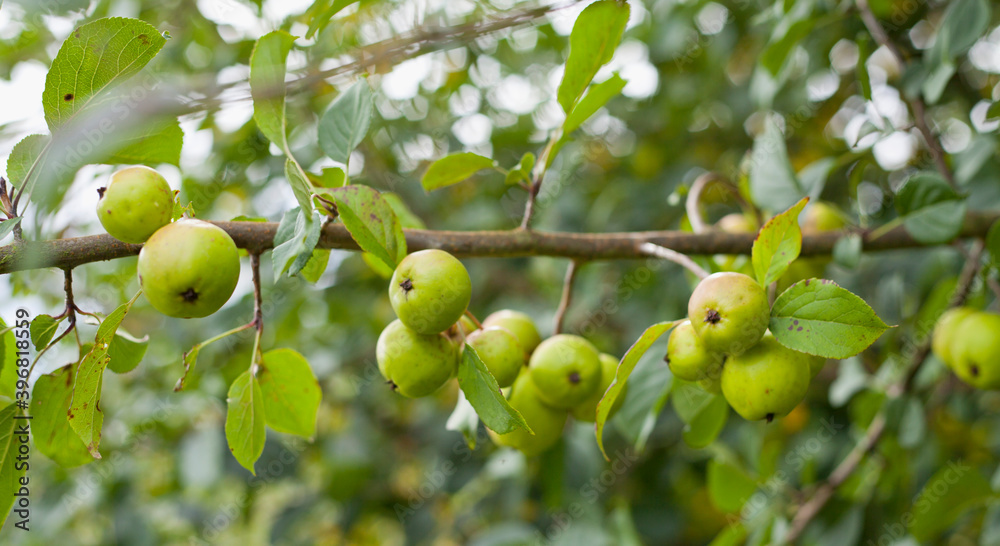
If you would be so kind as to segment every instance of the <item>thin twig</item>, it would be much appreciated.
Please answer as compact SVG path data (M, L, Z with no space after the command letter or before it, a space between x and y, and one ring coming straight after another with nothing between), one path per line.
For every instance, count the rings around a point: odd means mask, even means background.
M562 133L558 128L551 136L536 163L533 170L531 183L527 186L528 196L524 214L520 225L520 229L525 230L530 230L531 222L535 212L537 196L539 194L550 159L549 158L557 142L561 139Z
M250 253L250 259L254 289L254 318L252 323L256 329L253 353L251 357L251 365L252 373L256 373L254 366L260 361L261 355L260 343L263 332L264 325L262 309L262 290L260 276L260 257L259 253Z
M808 525L822 510L838 488L857 470L865 456L876 448L886 429L886 417L883 409L871 422L864 436L847 457L836 467L827 480L818 487L813 494L798 510L785 537L785 542L794 544ZM889 387L886 392L890 399L896 399L910 390L914 380L930 352L931 336L924 332L923 337L910 358L910 364L903 378ZM979 270L983 249L982 243L977 241L971 251L949 302L949 308L957 307L964 303Z
M708 226L701 213L701 196L705 188L712 182L719 180L719 176L711 171L698 176L691 187L686 199L685 207L688 218L695 233L702 233L708 230Z
M573 286L577 271L580 265L575 259L569 262L566 272L563 285L563 289L559 305L555 315L554 322L553 333L558 334L561 332L565 316L571 302Z
M932 132L927 122L926 106L918 94L908 98L904 97L910 105L913 111L915 124L921 133L927 145L931 155L939 171L953 188L957 187L953 174L947 163L942 145L939 140ZM891 40L879 21L872 11L867 0L856 0L856 4L866 28L879 44L887 48L904 71L908 62L902 51L895 42ZM858 62L864 62L863 58Z
M700 279L706 278L710 274L695 263L692 259L685 255L665 247L647 242L641 244L639 247L640 252L646 255L668 260L683 266Z
M468 317L474 324L478 329L482 329L482 325L478 318L470 311L467 308L463 315Z
M35 366L49 349L57 344L71 332L76 330L76 312L78 308L75 303L74 298L72 282L73 280L71 267L64 270L64 281L65 307L62 314L55 318L60 319L65 315L67 322L67 327L61 334L51 341L43 348L39 352L29 368L28 373L29 378Z

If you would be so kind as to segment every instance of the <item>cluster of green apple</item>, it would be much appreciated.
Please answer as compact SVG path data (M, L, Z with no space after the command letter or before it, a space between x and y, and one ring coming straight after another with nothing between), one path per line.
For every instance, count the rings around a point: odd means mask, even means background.
M770 317L770 307L765 289L751 277L737 272L720 272L707 277L698 284L688 301L688 319L676 327L670 334L665 360L676 378L695 382L706 391L722 394L733 409L747 420L770 420L786 415L804 399L810 382L823 366L825 359L790 349L780 344L767 330Z
M950 368L958 377L971 386L981 389L1000 389L1000 315L981 311L967 307L957 307L944 312L936 324L932 337L932 349L936 356Z
M100 198L97 209L98 219L111 236L125 243L144 245L139 254L138 267L139 280L144 294L152 306L165 315L181 318L205 317L217 311L228 301L236 287L240 271L239 254L234 241L224 230L207 222L186 218L172 221L174 210L174 194L164 177L154 169L137 165L114 172L107 187L99 189Z
M389 285L390 302L398 318L383 330L377 342L376 355L380 372L394 390L405 397L422 397L432 394L455 376L466 346L472 347L502 389L507 389L508 403L521 414L534 434L521 429L504 435L490 434L496 443L516 448L531 456L551 447L558 439L570 413L580 420L593 422L596 418L597 405L614 378L618 362L613 356L600 353L591 343L579 336L562 334L543 340L529 315L514 310L502 310L489 315L480 325L466 313L471 297L471 280L463 264L449 253L439 250L422 250L409 255L398 264Z

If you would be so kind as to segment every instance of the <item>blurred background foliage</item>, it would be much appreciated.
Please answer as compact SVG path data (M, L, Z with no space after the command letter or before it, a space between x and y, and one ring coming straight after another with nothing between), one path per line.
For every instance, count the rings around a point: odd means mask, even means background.
M310 443L271 432L254 479L228 454L223 429L227 385L247 364L253 336L236 336L204 350L185 391L174 394L183 352L199 341L249 320L253 289L246 266L237 294L222 311L204 320L165 319L141 299L123 325L130 333L151 338L146 358L133 373L105 376L103 460L63 469L36 452L32 459L32 532L2 531L4 544L576 544L640 544L765 543L787 524L797 502L845 456L886 398L885 391L916 336L924 335L944 305L963 260L961 251L947 247L865 254L852 268L831 262L825 274L861 296L895 329L859 357L829 364L812 386L806 405L771 425L715 416L708 425L686 422L699 410L683 387L672 389L661 340L641 362L607 438L612 464L601 459L589 424L571 423L558 448L534 460L493 446L483 433L474 451L444 425L457 397L454 385L427 399L406 400L387 389L377 371L373 351L379 331L394 318L383 279L355 253L334 251L326 272L314 286L298 278L273 280L265 267L265 348L292 347L307 356L324 389L316 439ZM813 168L820 196L864 228L894 219L893 195L909 172L933 166L902 96L918 92L938 66L933 50L949 1L873 0L870 7L911 61L905 70L869 37L853 3L829 0L631 1L632 17L616 56L597 79L617 71L630 83L565 147L544 182L535 228L583 232L674 229L682 224L684 195L694 178L710 169L740 181L743 161L770 114L784 131L793 169ZM275 221L295 203L283 173L283 159L251 121L247 62L256 37L278 27L300 37L289 59L289 72L302 75L348 63L376 44L426 30L500 19L539 5L515 0L362 0L327 18L332 0L7 0L0 9L0 151L4 156L23 135L45 128L38 99L50 61L72 28L103 16L127 16L146 20L172 37L145 71L207 109L181 117L185 138L180 167L159 167L203 219L226 220L242 215ZM574 18L588 1L410 59L391 58L365 68L377 89L371 132L351 162L351 181L398 194L415 214L408 226L462 230L510 229L520 222L526 195L493 173L429 195L418 184L427 163L449 152L472 150L509 166L540 147L563 118L555 96ZM808 529L803 542L822 544L917 544L901 520L907 513L937 520L928 542L998 544L1000 519L994 495L952 485L921 514L914 498L948 462L966 461L973 482L990 480L1000 451L1000 396L963 387L933 359L918 377L916 395L892 401L888 436ZM996 128L986 111L1000 96L1000 29L995 15L966 27L971 34L928 112L971 208L997 209L1000 199ZM650 323L683 317L691 282L678 267L653 261L590 263L580 271L566 325L619 357ZM464 259L473 280L472 311L480 317L503 307L527 311L550 333L566 264L563 259ZM68 237L102 232L94 213L96 192L115 167L83 168L64 194L51 195L54 213L32 206L24 227L31 238ZM289 95L290 144L300 164L315 172L330 164L317 145L316 122L328 104L360 74L354 70ZM84 266L75 271L77 302L86 311L107 313L136 292L135 258ZM39 314L62 310L62 274L55 270L23 272L0 278L0 310L7 319L18 306ZM72 341L49 352L43 363L46 373L78 358ZM709 203L709 220L737 210L734 202ZM707 447L693 448L713 425L722 431ZM228 84L220 102L207 101L203 91ZM973 302L988 305L984 280L973 288ZM971 499L974 510L947 510Z

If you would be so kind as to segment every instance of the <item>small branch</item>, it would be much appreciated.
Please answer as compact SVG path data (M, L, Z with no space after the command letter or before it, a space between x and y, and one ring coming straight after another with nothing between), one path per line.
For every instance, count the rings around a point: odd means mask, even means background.
M572 296L572 291L577 271L580 265L577 261L574 260L569 262L564 279L563 289L559 305L555 315L554 322L553 335L561 333L565 315L571 302Z
M61 334L51 341L39 352L29 368L28 373L29 378L35 366L49 349L57 344L71 332L75 331L76 327L76 312L78 309L75 303L72 284L73 279L72 274L72 269L68 268L64 270L64 281L65 307L63 313L58 316L53 318L60 319L65 316L67 320L67 327Z
M260 343L263 332L264 325L262 309L262 290L260 276L260 257L259 253L250 253L250 259L254 289L254 317L251 324L256 328L254 347L251 358L251 370L260 361L261 355Z
M673 250L648 242L640 244L639 249L643 254L655 257L668 260L683 266L700 279L706 278L710 274L702 268L687 256Z
M953 174L947 163L942 145L937 137L932 132L927 122L926 106L918 94L909 98L903 97L910 105L913 111L915 124L927 144L931 155L939 171L953 188L957 187ZM856 0L856 4L866 28L879 44L888 48L904 71L908 62L901 49L892 41L871 9L867 0ZM865 61L859 59L859 63Z
M719 180L719 175L709 172L701 175L694 181L686 198L685 207L688 218L695 233L702 233L708 230L708 226L705 221L701 213L701 196L705 188L713 181Z
M785 539L786 543L794 543L812 520L817 516L836 491L858 468L866 455L876 448L886 429L886 417L883 409L873 420L863 438L843 461L836 467L827 480L820 485L813 494L797 511ZM902 379L889 387L886 392L890 399L899 398L911 389L914 380L931 350L931 336L927 333L917 333L923 336L910 358L910 364L907 372ZM972 250L958 280L955 291L950 299L948 308L954 308L964 303L979 270L983 249L982 241L977 241Z
M530 230L530 225L534 215L537 197L542 185L549 161L549 157L555 145L561 137L561 130L557 130L550 138L534 166L532 176L533 180L527 185L528 197L525 207L525 211L520 225L520 229L525 230Z

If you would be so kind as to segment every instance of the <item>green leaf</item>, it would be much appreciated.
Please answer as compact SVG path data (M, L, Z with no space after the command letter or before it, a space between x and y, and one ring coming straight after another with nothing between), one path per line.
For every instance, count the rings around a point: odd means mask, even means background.
M382 192L381 195L389 204L395 213L402 227L410 229L425 229L426 225L407 205L397 194L390 192Z
M714 459L709 461L707 468L707 486L713 503L719 510L729 513L738 513L745 503L755 492L757 488L756 482L741 468L733 464Z
M491 159L469 152L452 154L444 157L431 164L422 179L421 183L426 191L431 191L445 187L464 181L481 170L495 168L495 161Z
M145 22L135 19L114 17L100 19L84 25L72 32L63 43L48 72L42 98L45 117L49 127L53 131L64 125L81 111L98 102L102 94L138 73L162 48L166 40L156 28Z
M7 160L7 175L8 181L16 187L19 187L25 180L32 167L39 158L43 151L50 141L50 138L46 135L32 134L24 138L16 144Z
M771 210L786 210L805 196L789 160L784 138L774 119L769 117L765 122L764 131L755 139L750 160L749 182L752 200L760 207Z
M320 147L326 155L335 161L348 165L350 156L367 134L369 127L373 108L372 93L367 81L361 79L336 98L321 118L317 129Z
M475 409L468 400L462 390L459 390L455 409L449 417L446 424L446 430L461 432L470 450L474 450L476 446L479 420L479 417Z
M307 360L299 353L290 349L274 349L263 354L257 375L261 393L263 397L263 405L266 424L277 431L296 435L311 439L315 436L316 419L321 399L321 392L319 384Z
M463 352L457 375L459 386L469 402L485 425L498 434L508 434L520 427L530 432L530 428L519 412L510 406L500 389L496 381L478 355L470 345L466 345Z
M61 466L68 468L83 465L93 460L84 443L72 428L67 418L73 394L73 377L74 365L70 364L59 369L51 374L43 375L34 383L31 396L32 436L35 446L38 450Z
M225 425L225 434L230 451L240 464L255 475L254 464L263 451L266 436L264 403L260 385L249 370L239 375L230 386L227 401L228 407Z
M1000 100L990 105L986 113L986 121L995 121L1000 119Z
M798 220L799 215L810 199L805 197L792 207L768 220L758 233L752 248L752 263L757 280L762 286L766 287L779 278L787 271L789 265L800 255L802 238Z
M0 221L0 241L7 237L21 221L22 217L18 216L13 218L7 219Z
M911 175L897 193L895 205L903 220L904 227L913 238L924 244L937 244L950 241L959 235L965 218L966 205L961 196L937 173L925 172Z
M277 30L264 35L256 42L250 57L250 72L249 83L254 106L254 118L261 132L289 156L286 132L285 101L285 80L287 56L296 38L285 31Z
M300 272L301 276L309 282L315 284L325 272L328 265L331 253L330 249L314 249L310 258Z
M709 400L694 416L686 425L683 434L684 441L689 446L695 449L700 449L708 446L716 439L723 429L727 421L729 412L729 405L722 396L714 395Z
M603 441L603 431L612 408L636 365L648 349L657 339L681 321L670 321L655 324L647 328L639 338L629 349L623 357L618 365L614 382L608 388L598 405L595 426L595 433L598 445L606 460L610 460L604 448Z
M320 175L315 175L311 173L307 173L309 180L312 184L321 188L335 188L344 186L347 180L344 170L339 167L324 167Z
M783 346L799 351L828 358L844 359L858 354L873 343L889 328L860 297L828 280L808 279L792 285L777 298L772 307L769 329Z
M321 0L314 3L306 14L311 16L308 30L305 37L310 40L317 32L322 32L336 14L343 9L348 6L360 0L333 0L332 3L328 0Z
M134 337L123 331L120 331L115 334L111 342L108 352L110 360L107 368L113 372L121 374L130 372L135 369L142 360L148 347L149 337L145 336L140 339Z
M535 165L536 158L533 153L527 152L522 157L518 164L508 171L505 180L506 185L516 185L522 183L527 184L531 184L532 180L532 171Z
M20 480L25 474L27 466L17 464L18 451L21 444L27 444L29 436L25 429L30 421L14 418L24 412L19 412L15 403L0 409L0 515L0 527L6 521L17 499L16 495L22 486Z
M989 480L973 467L962 460L947 462L927 481L922 490L917 496L913 504L914 513L920 515L911 519L909 527L911 533L918 542L925 544L934 542L935 537L950 526L969 509L983 505L988 501L996 498L989 485Z
M110 362L109 349L118 328L138 297L139 293L130 300L118 307L101 322L93 346L80 363L76 373L71 405L68 413L70 425L83 441L93 458L102 458L98 450L101 437L101 430L103 422L103 413L100 409L100 401L104 370Z
M177 119L171 119L162 123L150 123L128 135L126 139L122 141L121 147L104 161L110 164L143 164L152 165L164 163L179 166L180 156L183 140L183 132Z
M628 4L614 0L601 0L590 5L581 12L574 25L570 38L570 50L563 77L557 92L558 102L567 114L573 110L577 102L601 67L611 59L620 41L629 18L630 9Z
M289 156L286 160L285 165L285 176L289 183L299 205L304 210L309 211L313 210L312 197L313 191L312 186L307 176L300 166L294 159Z
M592 86L586 94L566 117L562 128L563 134L567 135L574 131L609 101L620 93L627 83L617 72L603 82Z
M47 347L56 332L61 319L56 321L51 315L42 314L35 317L31 322L29 329L31 339L35 347L39 351Z
M392 207L377 190L366 186L352 185L331 190L330 194L335 200L340 218L353 238L364 251L371 253L380 259L388 266L394 269L399 261L405 257L407 252L406 240L400 223Z
M990 2L986 0L954 0L948 4L941 22L931 54L937 54L939 60L954 59L969 49L983 34L989 26L991 18Z
M872 100L872 93L870 76L868 71L866 62L871 54L871 41L867 33L861 33L856 41L858 49L858 60L856 66L856 74L863 97L868 101Z
M5 322L0 317L0 338L0 396L5 396L10 399L14 399L14 391L17 378L16 369L17 351L15 335L12 328L8 329Z
M272 262L276 280L282 275L286 273L290 276L297 274L303 269L311 258L313 250L318 242L322 225L322 216L319 212L314 210L307 214L297 207L284 214L274 237L272 255Z

